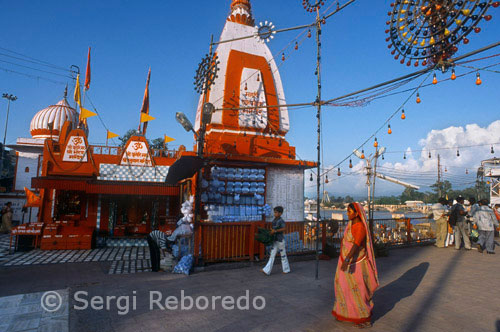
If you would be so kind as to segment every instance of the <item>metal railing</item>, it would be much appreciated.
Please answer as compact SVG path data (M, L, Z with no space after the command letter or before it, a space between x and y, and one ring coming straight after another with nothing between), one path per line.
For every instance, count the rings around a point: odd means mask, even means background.
M93 145L89 148L91 148L92 153L98 155L121 155L123 152L123 147L111 146L103 146ZM158 157L177 158L178 151L174 150L162 149L150 149L150 152L153 157Z

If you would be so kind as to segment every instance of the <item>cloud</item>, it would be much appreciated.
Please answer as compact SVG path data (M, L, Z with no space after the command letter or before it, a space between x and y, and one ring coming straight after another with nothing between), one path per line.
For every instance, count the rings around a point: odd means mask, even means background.
M500 153L500 119L484 127L474 124L432 130L423 138L418 141L418 148L414 151L409 147L405 149L406 159L398 162L390 162L379 160L379 172L420 186L422 191L430 191L429 185L437 181L437 156L440 156L441 169L443 178L450 181L454 188L466 187L471 186L475 179L476 172L482 160L491 158L495 155L489 153L492 145L496 153ZM352 169L342 169L343 177L338 177L336 169L329 173L329 183L325 185L325 189L336 196L366 196L367 192L365 166L365 162L361 160L354 164ZM401 186L376 179L376 195L399 195L405 189ZM315 196L315 182L306 181L306 195ZM393 156L389 149L386 156ZM333 167L328 165L327 169Z

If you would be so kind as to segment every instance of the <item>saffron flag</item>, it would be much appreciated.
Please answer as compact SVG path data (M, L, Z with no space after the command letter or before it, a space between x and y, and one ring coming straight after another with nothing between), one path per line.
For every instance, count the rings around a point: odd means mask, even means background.
M90 52L91 48L89 47L88 53L88 57L86 71L85 84L85 90L89 90L91 78L91 74L90 59Z
M97 115L97 113L93 112L82 107L80 107L80 118L83 120Z
M147 122L154 119L155 118L151 117L147 120L143 120L143 115L148 115L149 113L149 85L151 73L151 68L149 68L148 74L145 91L143 99L143 101L141 109L141 123L144 122L142 132L144 136L146 134L147 126Z
M144 125L144 129L145 129L147 122L150 121L155 120L156 118L149 115L145 113L141 113L140 123L141 121L141 123L145 123Z
M164 135L164 142L167 143L174 141L175 139L170 137L166 135Z
M78 74L76 79L76 83L74 93L74 99L77 104L81 106L81 96L80 89L79 74Z
M40 207L41 205L41 198L34 193L30 190L28 188L24 187L25 192L27 197L27 201L26 202L25 207Z
M119 137L119 135L112 132L108 130L107 131L107 139L113 139L111 138Z

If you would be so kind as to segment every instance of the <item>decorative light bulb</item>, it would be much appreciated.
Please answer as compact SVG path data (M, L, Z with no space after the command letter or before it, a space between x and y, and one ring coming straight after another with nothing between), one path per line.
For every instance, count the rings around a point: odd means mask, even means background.
M298 42L296 42L295 45L294 49L297 50L298 50Z
M388 126L388 134L392 134L392 130L390 124Z
M437 84L438 83L437 78L435 72L433 76L432 84Z
M404 153L403 159L406 159L406 153Z
M313 181L313 177L311 172L310 177L310 181L312 182Z
M257 80L259 83L260 79L260 74L258 74L257 76Z
M375 148L379 146L378 145L377 139L375 136L374 145Z
M364 150L362 149L361 159L365 159Z
M431 152L429 151L428 157L430 160L431 156Z
M494 154L494 150L492 145L491 148L490 153L493 154Z
M456 78L455 70L453 68L452 71L451 80L455 80Z
M447 172L447 168L445 166L445 172Z
M479 71L476 75L476 85L481 85L482 81L481 82Z
M416 98L416 102L418 105L421 101L419 94L418 92Z
M328 175L326 175L325 181L326 185L328 182L329 184Z
M285 55L286 54L282 53L282 61L285 61Z
M245 83L244 91L245 89L245 91L248 90L247 83Z
M337 175L340 176L341 176L341 173L340 168L339 166Z
M458 148L457 151L457 157L460 157L460 154Z
M310 38L311 38L312 34L311 35L311 30L308 30L308 32L307 37Z
M350 158L349 163L349 168L353 168L352 161Z
M404 120L406 118L404 110L402 110L401 119Z
M467 168L465 173L468 174L469 174L468 170Z

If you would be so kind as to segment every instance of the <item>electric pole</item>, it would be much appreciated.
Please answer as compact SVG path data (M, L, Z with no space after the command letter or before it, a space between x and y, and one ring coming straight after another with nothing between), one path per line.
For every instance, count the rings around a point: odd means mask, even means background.
M1 153L0 160L0 179L3 175L3 172L4 154L6 138L8 126L8 120L10 108L10 102L13 101L17 100L17 96L11 94L3 93L2 97L8 100L8 104L6 118L5 130L4 135L2 147L0 153Z
M438 163L438 170L437 174L438 178L437 177L438 191L438 199L442 197L441 184L441 169L440 160L440 156L438 153L438 159L437 157Z

